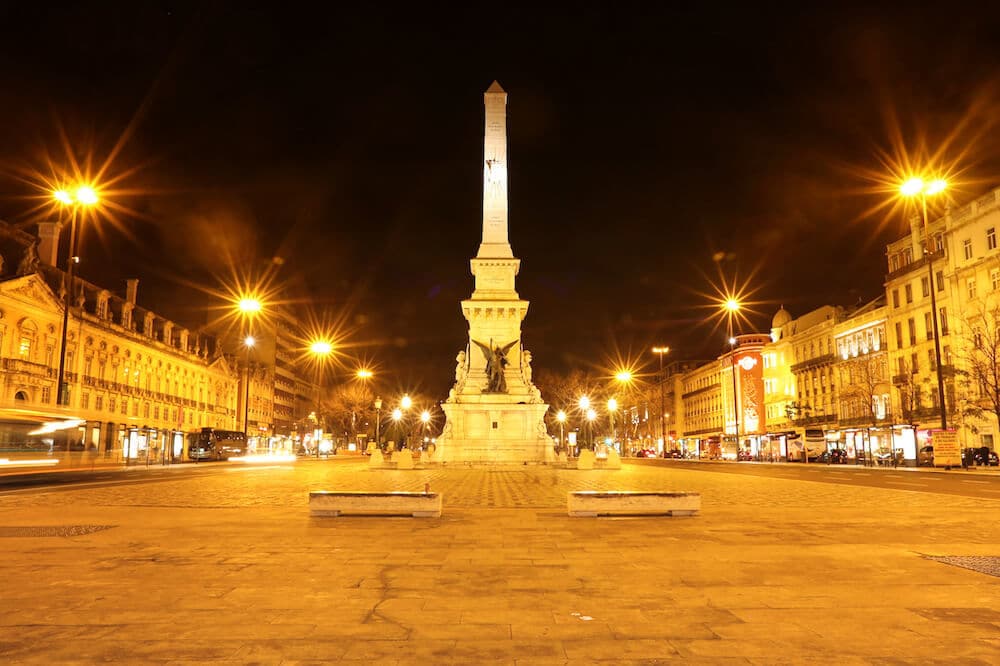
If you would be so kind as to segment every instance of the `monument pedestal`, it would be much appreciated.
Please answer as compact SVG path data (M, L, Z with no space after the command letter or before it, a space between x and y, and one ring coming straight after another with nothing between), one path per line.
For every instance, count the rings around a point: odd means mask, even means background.
M464 397L461 403L443 402L442 408L446 415L446 430L439 439L435 458L444 462L459 462L493 464L536 464L551 460L552 441L546 434L543 417L549 406L542 403L525 404L502 402L498 400L509 396L502 394L481 394L479 401L467 402L472 396Z

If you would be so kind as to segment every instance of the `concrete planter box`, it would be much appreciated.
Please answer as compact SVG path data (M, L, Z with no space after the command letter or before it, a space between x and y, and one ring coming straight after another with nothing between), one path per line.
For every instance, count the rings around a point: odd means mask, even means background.
M694 515L700 510L700 494L688 492L599 491L577 491L568 493L568 512L570 516L581 517L591 517L611 515L669 515L673 516Z
M438 493L398 492L325 491L312 491L309 497L310 515L316 517L336 517L342 515L364 515L430 517L440 517L442 510L442 496Z

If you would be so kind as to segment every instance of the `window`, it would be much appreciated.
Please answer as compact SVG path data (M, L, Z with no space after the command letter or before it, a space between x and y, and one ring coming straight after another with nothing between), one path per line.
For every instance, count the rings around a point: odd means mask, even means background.
M902 331L902 326L901 322L895 322L895 331L897 342L897 348L901 350L904 346L904 343Z
M102 410L103 408L103 404L104 400L102 395L98 395L95 399L95 410Z
M901 265L905 266L912 263L912 250L909 248L907 248L902 251L901 255Z
M919 367L918 354L915 352L911 354L911 370L912 374L917 374L919 371Z
M898 374L905 375L907 371L905 359L902 357L897 358L898 370Z
M973 258L972 243L971 239L963 239L963 254L965 259L969 260Z
M892 291L892 303L894 308L900 308L900 297L898 288Z
M967 281L967 294L969 299L971 300L976 298L976 280L973 278L969 278Z
M943 252L945 248L944 242L942 234L936 234L934 238L934 246L935 252Z
M42 388L42 403L51 403L51 387L46 386Z
M936 274L936 287L938 292L944 291L944 282L943 271L938 271Z
M128 414L128 400L127 398L123 398L121 402L121 407L120 412L123 416Z
M913 302L913 293L911 284L907 284L904 289L905 291L905 302L908 304Z
M81 395L81 409L89 409L90 395L88 392L83 392Z
M997 239L996 234L995 227L988 228L986 233L987 247L988 250L992 250L997 248Z
M18 355L22 360L29 361L31 360L31 355L34 338L34 331L25 331L21 333L18 349Z
M911 346L916 344L916 330L914 317L907 320L909 339L909 343Z
M923 297L928 297L930 294L930 283L929 285L930 277L921 277L921 289Z
M114 413L116 409L116 398L113 396L109 396L108 405L108 412Z
M933 339L933 321L931 312L925 312L925 325L926 339L929 340Z
M941 335L948 335L948 322L946 308L943 307L939 309L939 323L940 331Z
M952 365L952 355L950 346L944 346L942 349L942 361L944 365Z
M889 259L889 268L890 272L894 272L900 268L899 256L896 254L892 254Z
M937 367L934 349L929 349L927 353L928 355L928 361L929 367L931 372L936 372Z

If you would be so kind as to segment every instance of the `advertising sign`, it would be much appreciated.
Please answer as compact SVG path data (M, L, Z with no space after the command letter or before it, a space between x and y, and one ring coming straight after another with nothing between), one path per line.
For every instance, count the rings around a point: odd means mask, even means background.
M940 430L931 430L931 442L933 446L933 461L935 467L943 466L948 467L957 466L961 466L962 460L960 445L958 439L957 432L953 430L944 431Z

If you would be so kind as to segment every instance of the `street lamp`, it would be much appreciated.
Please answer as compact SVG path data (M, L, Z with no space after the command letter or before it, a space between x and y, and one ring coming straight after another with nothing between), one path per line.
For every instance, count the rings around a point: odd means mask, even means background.
M249 429L248 412L250 387L250 353L256 342L252 331L253 317L262 310L261 301L253 296L242 296L236 304L244 320L244 329L245 333L244 344L246 348L246 378L244 408L244 430L248 446L250 434Z
M578 402L578 406L581 413L586 417L590 408L591 403L588 396L584 395L579 398ZM590 426L588 422L588 435L587 442L589 446L590 440L589 432Z
M250 385L250 354L252 349L255 345L256 341L252 335L248 335L244 340L244 344L246 348L246 378L244 408L244 430L248 445L249 447L249 425L248 416Z
M60 205L69 207L71 215L71 230L67 261L67 278L61 336L57 385L57 404L68 406L68 388L65 381L65 365L68 329L68 315L72 300L74 275L74 267L78 260L76 253L76 231L78 214L81 206L86 207L98 204L99 198L96 192L92 187L84 185L77 187L74 192L64 189L53 192L53 197Z
M325 340L315 340L311 344L309 349L315 358L316 368L315 373L316 395L316 423L317 427L314 433L314 438L316 446L316 457L319 458L319 442L323 432L323 428L320 421L321 396L320 379L322 365L325 360L333 351L333 345L329 342Z
M400 428L400 422L402 418L403 414L401 408L395 408L390 415L394 422L394 430L399 436ZM399 442L395 442L395 448L399 448Z
M564 430L564 424L566 420L567 416L565 411L559 410L556 416L556 420L558 421L560 429L560 438L559 443L560 451L564 451L564 444L563 440Z
M423 425L422 428L424 445L426 446L427 441L427 432L428 426L431 416L429 410L424 410L421 414L420 419Z
M665 386L665 382L663 360L663 356L670 351L670 347L665 346L652 347L652 352L658 355L659 359L660 406L660 428L661 446L664 452L666 449L666 439L665 420L664 416L665 410L664 392Z
M730 345L730 352L731 358L734 418L734 437L736 445L736 460L739 460L740 441L739 440L739 425L740 421L739 416L738 398L737 389L737 366L735 348L737 341L736 337L730 337L728 341Z
M591 409L587 409L586 413L586 417L588 422L588 445L591 450L594 450L593 444L593 440L592 436L593 432L593 422L596 418L596 414L595 410Z
M380 397L376 397L374 402L374 406L376 410L376 424L375 439L376 447L381 448L380 435L380 414L383 402Z
M919 196L920 200L924 233L924 253L928 269L929 285L931 300L931 314L933 325L933 334L941 430L947 432L947 414L941 357L938 315L936 301L936 289L932 261L933 255L929 230L927 207L927 197L939 194L947 188L947 182L943 179L937 179L927 182L918 177L912 177L900 185L900 192L903 196L910 197Z
M615 415L618 405L616 398L610 398L607 403L608 410L611 429L612 446L614 449L616 442ZM623 450L619 452L623 454Z
M737 316L741 309L741 304L737 298L730 296L723 301L721 306L725 312L726 317L730 348L732 374L733 394L734 420L734 436L736 452L736 459L738 462L740 449L739 428L740 424L737 385L737 366L735 350L737 340L734 333L733 319Z

